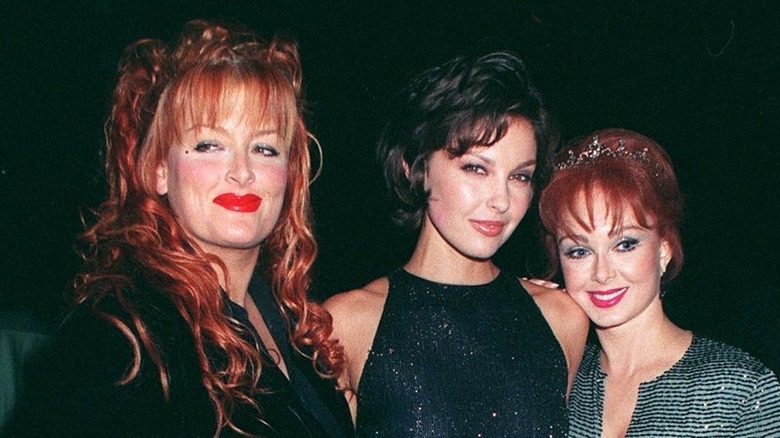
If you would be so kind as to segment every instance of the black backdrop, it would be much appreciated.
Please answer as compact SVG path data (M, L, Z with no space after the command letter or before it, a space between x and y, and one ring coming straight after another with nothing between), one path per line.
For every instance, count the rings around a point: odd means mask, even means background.
M116 64L123 46L144 36L169 38L190 18L236 19L266 35L281 31L298 39L303 57L310 129L321 139L325 152L323 176L313 185L314 214L320 247L313 295L320 300L337 291L356 287L405 261L412 239L394 229L388 220L379 173L372 160L385 102L409 75L460 53L494 49L511 49L523 57L556 110L565 138L606 127L624 127L646 134L666 147L675 163L687 201L683 233L687 261L682 273L668 288L666 306L675 321L698 332L739 345L779 369L780 305L778 301L778 160L780 15L773 1L605 1L579 0L394 2L305 0L271 1L29 0L3 3L0 18L2 114L0 148L0 307L31 307L44 314L55 313L79 263L72 250L73 237L80 230L79 212L98 203L104 195L99 154ZM500 254L499 263L526 276L543 272L532 213Z

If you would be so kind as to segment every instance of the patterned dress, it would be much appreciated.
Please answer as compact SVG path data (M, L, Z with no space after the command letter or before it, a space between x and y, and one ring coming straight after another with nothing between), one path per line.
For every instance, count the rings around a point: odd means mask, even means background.
M759 362L737 348L706 338L694 336L691 345L681 359L668 370L654 380L642 383L639 388L637 403L625 437L780 437L780 385L776 376ZM575 438L597 438L601 436L601 429L606 375L600 367L600 348L590 343L586 349L571 393L569 436Z

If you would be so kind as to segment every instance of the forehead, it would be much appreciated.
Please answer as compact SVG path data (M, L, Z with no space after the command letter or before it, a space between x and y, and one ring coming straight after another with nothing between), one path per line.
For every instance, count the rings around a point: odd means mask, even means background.
M297 109L295 97L288 90L263 81L256 77L231 76L223 71L219 71L188 78L180 84L174 95L174 101L170 108L174 128L180 135L186 130L194 126L215 127L229 125L256 127L275 130L285 140L291 137L297 117Z
M464 151L463 156L478 157L500 166L505 166L513 168L519 165L525 165L534 164L536 159L536 141L533 129L529 122L523 119L513 118L507 128L502 137L491 144L487 145L475 144ZM450 150L446 150L450 157L457 157Z
M256 137L261 136L272 136L281 138L280 130L275 118L271 117L257 118L250 118L240 111L234 111L221 113L214 117L204 117L193 120L186 120L180 130L180 134L183 138L189 135L200 136L204 135L209 136L215 135L242 136Z
M608 230L609 234L613 234L624 228L631 227L643 227L633 207L626 200L609 198L604 191L597 187L589 191L581 190L572 198L572 202L569 208L563 210L563 217L564 233L569 233L577 231L593 232L597 230Z
M183 126L220 126L230 121L239 122L249 125L267 125L276 126L278 123L262 90L254 89L244 85L224 87L220 92L209 95L199 94L191 94L182 98L181 107L181 121Z

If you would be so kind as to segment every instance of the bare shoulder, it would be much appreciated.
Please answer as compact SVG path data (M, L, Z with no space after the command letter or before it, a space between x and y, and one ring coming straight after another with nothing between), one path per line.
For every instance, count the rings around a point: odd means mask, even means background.
M323 305L333 318L333 337L339 340L345 347L348 355L353 344L360 343L360 347L370 348L370 345L361 345L371 342L383 310L388 291L388 279L384 277L373 281L360 288L336 294L327 300Z
M371 282L360 288L355 289L337 294L329 298L323 305L331 314L334 320L334 324L339 324L357 320L368 317L377 312L381 313L388 291L389 284L386 277L382 277Z
M524 288L535 301L564 351L569 369L570 385L579 365L587 338L589 323L587 316L565 290L547 287L524 280L519 280Z
M521 284L533 299L541 310L548 323L558 335L560 330L570 331L573 333L560 333L563 335L570 335L581 339L583 343L587 335L589 321L586 314L582 310L564 289L546 287L526 280L520 280Z
M323 305L327 311L331 313L333 320L333 331L331 337L339 342L343 346L347 361L346 373L340 379L342 383L356 393L363 367L370 351L383 310L389 287L388 279L384 277L373 281L360 288L337 294L328 299ZM355 407L350 404L354 416Z
M535 301L540 308L554 312L562 317L570 316L583 322L587 322L587 316L568 294L564 289L547 287L527 280L519 280L524 288Z

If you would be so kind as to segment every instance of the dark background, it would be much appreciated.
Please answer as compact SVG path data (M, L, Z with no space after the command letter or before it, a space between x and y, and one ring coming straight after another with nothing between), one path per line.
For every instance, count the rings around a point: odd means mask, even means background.
M409 75L463 53L496 49L513 50L524 58L556 111L565 139L603 127L623 127L643 133L666 147L673 159L688 204L682 229L687 262L679 278L667 288L666 306L673 319L682 326L745 348L776 370L780 369L780 304L778 300L778 161L780 17L774 1L505 1L439 2L325 1L147 1L111 0L73 1L5 1L0 12L0 98L0 308L31 307L42 315L55 315L79 263L72 249L81 211L96 206L106 193L101 174L102 128L109 108L116 64L123 47L141 37L171 38L189 18L237 19L264 35L283 32L298 39L304 63L309 128L320 138L325 152L323 176L312 186L316 231L321 247L313 296L321 300L337 291L354 288L406 261L413 238L394 229L389 220L379 171L371 161L387 99ZM542 275L543 266L533 211L499 255L498 262L522 275Z

